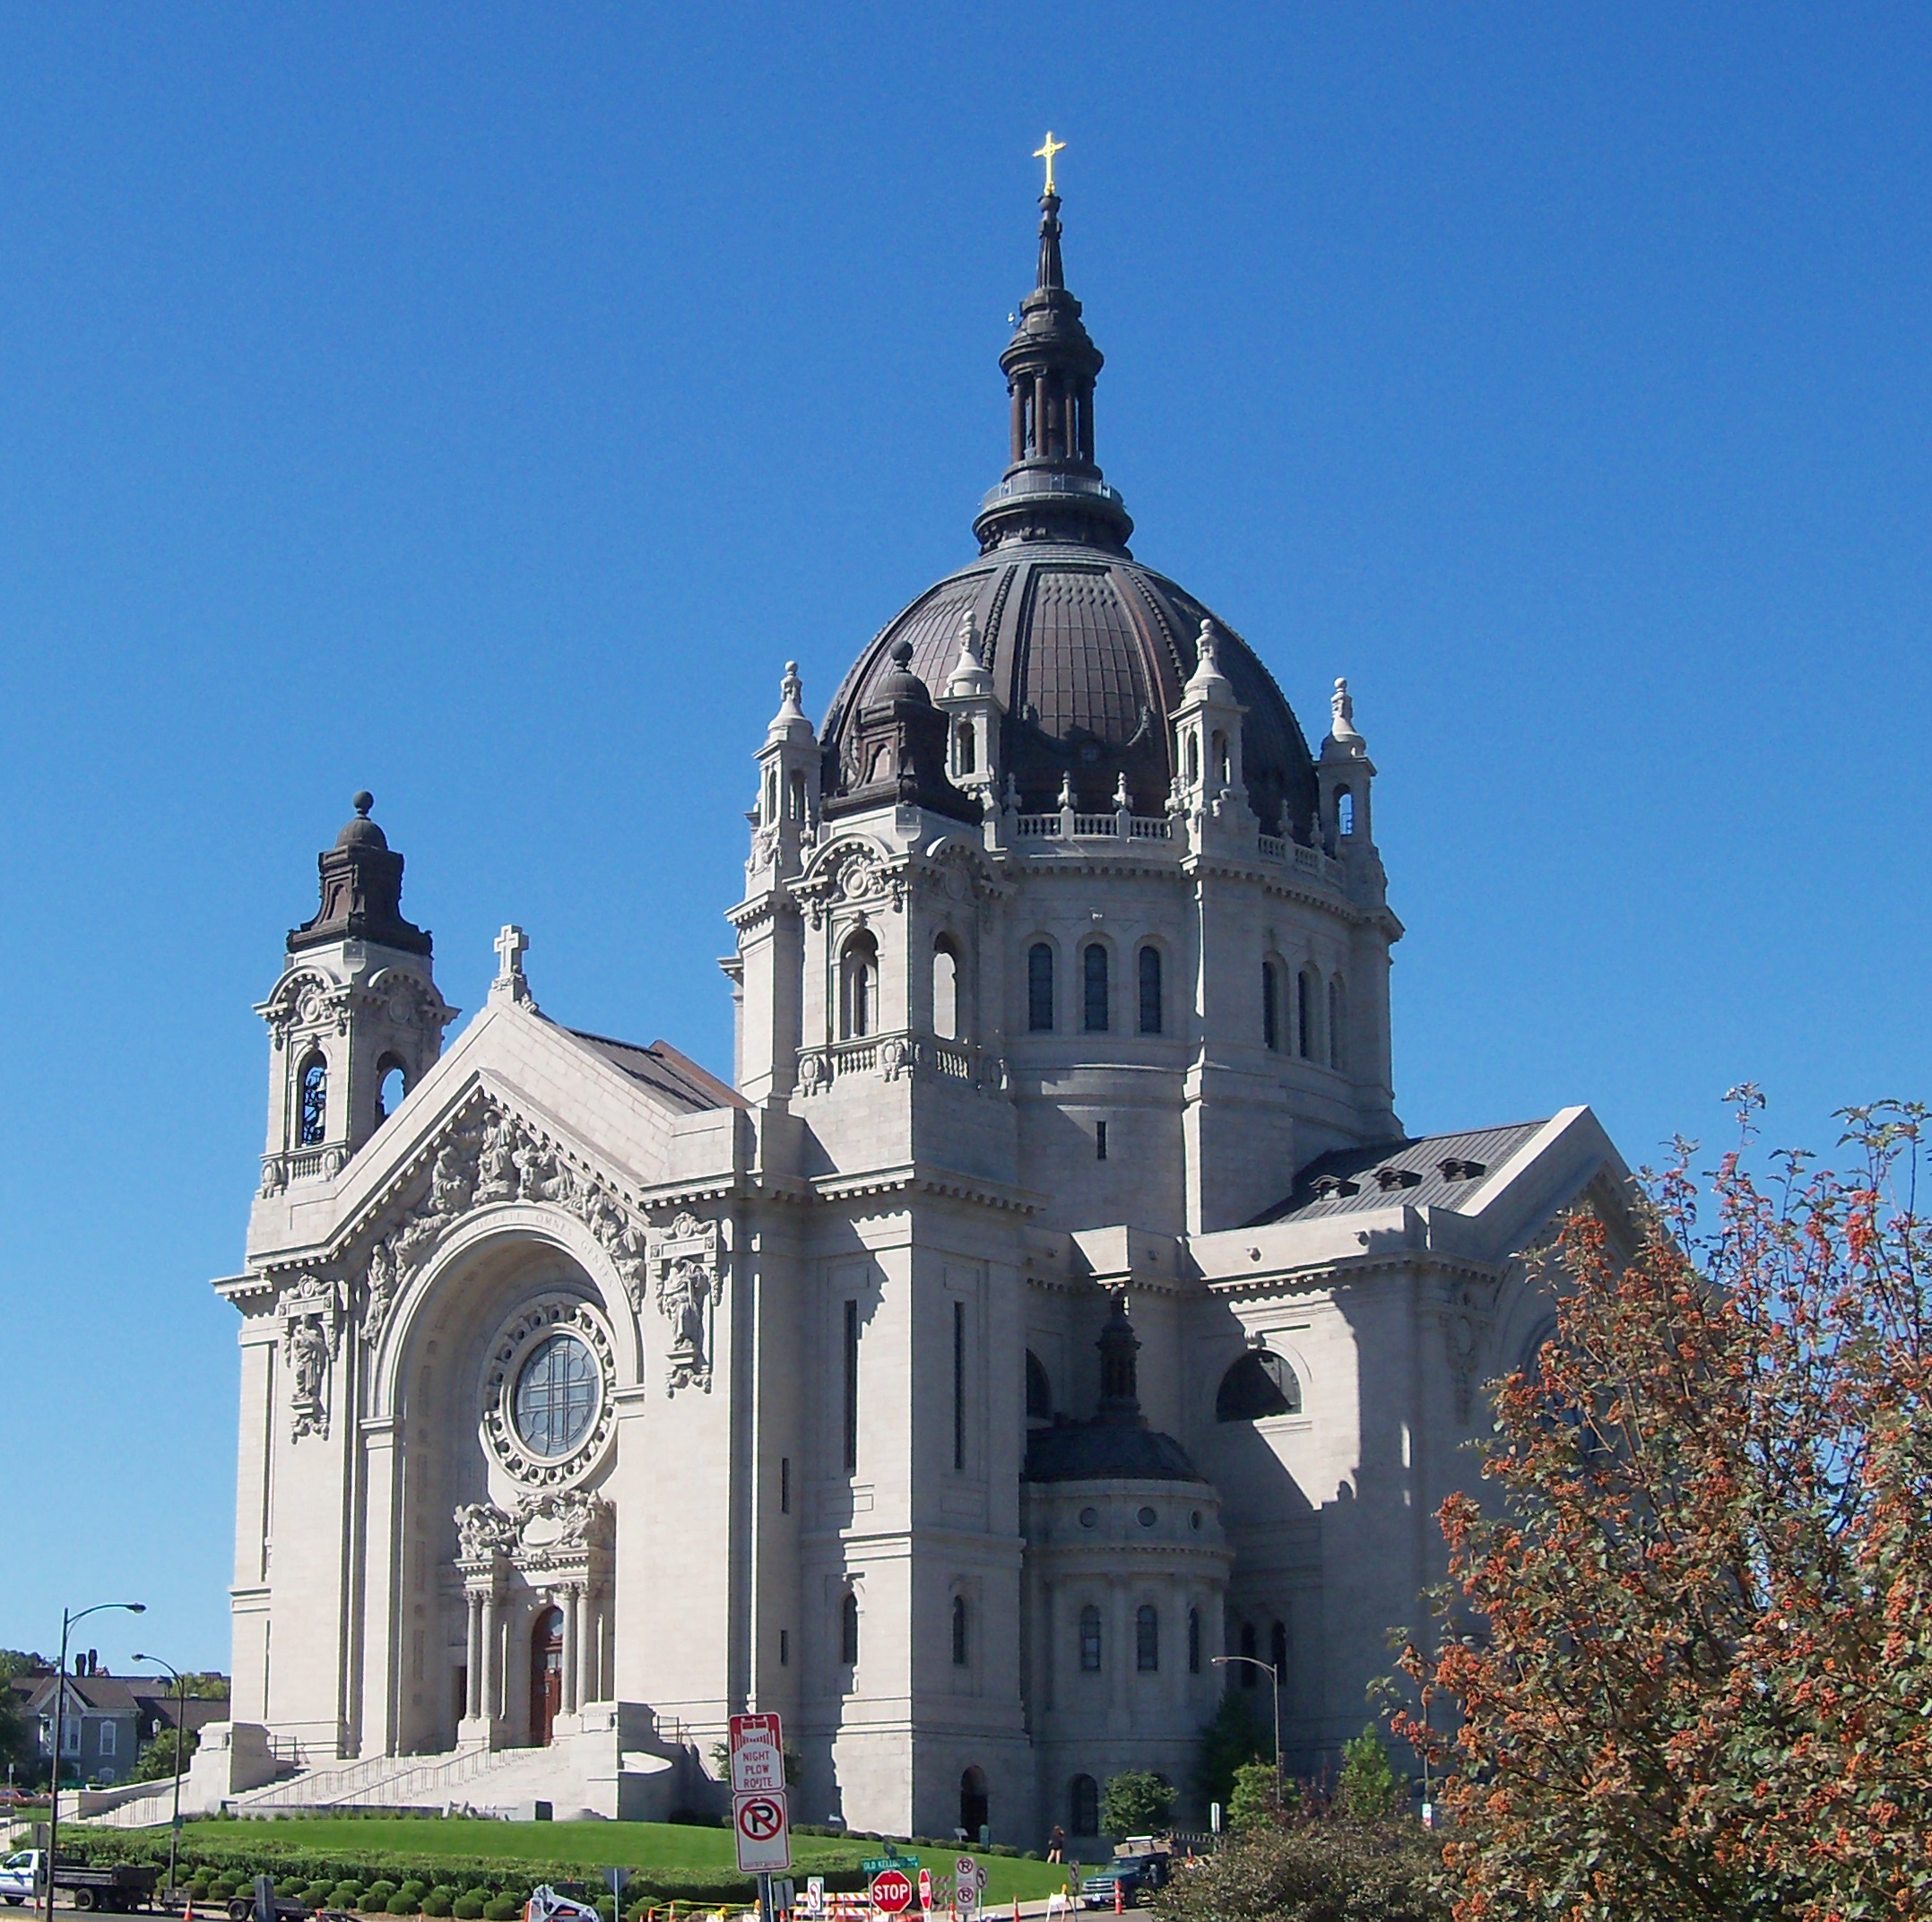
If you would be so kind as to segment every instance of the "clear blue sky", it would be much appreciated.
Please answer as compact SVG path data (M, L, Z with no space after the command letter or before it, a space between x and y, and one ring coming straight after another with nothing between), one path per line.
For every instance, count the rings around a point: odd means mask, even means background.
M1833 1106L1880 1094L1932 1095L1926 1020L1932 13L1905 7L1671 5L1261 7L8 6L0 14L0 714L7 782L0 1097L6 1519L0 1643L49 1646L61 1606L138 1591L147 1620L91 1623L96 1647L226 1665L236 1319L205 1285L238 1267L267 1081L259 999L356 786L372 787L452 1000L479 1005L501 921L524 922L539 997L568 1022L730 1062L723 913L740 881L753 751L792 655L818 712L854 651L903 602L970 553L968 518L1001 463L1006 410L995 359L1031 272L1039 138L1061 134L1069 274L1103 350L1099 453L1139 522L1136 551L1200 593L1258 646L1317 738L1332 676L1348 674L1381 775L1375 820L1407 936L1395 965L1398 1105L1412 1130L1494 1122L1591 1102L1635 1163L1675 1129L1716 1135L1727 1082L1764 1082L1772 1136L1828 1144Z

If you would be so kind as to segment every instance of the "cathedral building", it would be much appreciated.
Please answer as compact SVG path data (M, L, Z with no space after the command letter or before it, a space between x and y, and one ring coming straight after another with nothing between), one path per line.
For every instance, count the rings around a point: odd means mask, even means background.
M1443 1562L1433 1511L1470 1476L1486 1380L1530 1355L1552 1320L1535 1253L1572 1205L1622 1214L1624 1166L1588 1109L1423 1139L1406 1136L1394 1107L1388 975L1398 922L1373 836L1373 764L1341 680L1315 750L1258 652L1191 594L1135 557L1129 511L1097 464L1096 349L1062 277L1060 198L1048 186L1035 278L1002 356L1010 460L972 523L977 550L863 646L815 730L793 666L761 747L730 977L737 1048L729 1084L671 1047L581 1033L537 1002L518 929L505 928L487 1005L457 1029L368 794L320 862L321 896L266 1000L269 1131L242 1274L216 1285L242 1317L232 1745L300 1766L253 1793L266 1803L526 1803L643 1818L717 1804L710 1753L732 1710L777 1710L799 1762L793 1820L1039 1845L1053 1824L1092 1837L1102 1784L1128 1768L1162 1772L1193 1820L1200 1732L1232 1689L1269 1728L1276 1690L1288 1766L1315 1771L1370 1719L1365 1693Z

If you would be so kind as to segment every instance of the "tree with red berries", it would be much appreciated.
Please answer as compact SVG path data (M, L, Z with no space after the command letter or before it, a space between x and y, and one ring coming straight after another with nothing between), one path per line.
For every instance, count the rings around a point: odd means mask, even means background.
M1429 1641L1411 1641L1401 1662L1420 1699L1396 1726L1440 1770L1457 1918L1697 1918L1932 1917L1932 1245L1915 1196L1928 1111L1894 1103L1846 1113L1849 1173L1822 1171L1794 1152L1762 1182L1746 1170L1756 1090L1738 1090L1742 1140L1700 1188L1689 1143L1647 1187L1635 1255L1619 1260L1600 1218L1581 1211L1566 1225L1556 1265L1557 1326L1534 1369L1503 1380L1483 1471L1497 1499L1451 1496L1440 1511L1451 1563Z

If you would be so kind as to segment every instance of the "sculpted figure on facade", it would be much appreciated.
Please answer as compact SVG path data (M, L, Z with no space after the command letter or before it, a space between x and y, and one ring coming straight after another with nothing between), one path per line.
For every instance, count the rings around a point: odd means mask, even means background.
M341 1307L334 1284L312 1277L282 1291L277 1305L284 1321L283 1356L290 1372L292 1439L327 1435L329 1416L327 1399L330 1366L340 1348Z
M522 1505L519 1538L525 1549L537 1550L553 1559L567 1559L574 1553L580 1554L608 1545L613 1516L611 1503L605 1498L579 1490L549 1493L527 1498Z
M498 1554L510 1553L518 1543L519 1525L516 1518L487 1502L460 1505L454 1513L459 1541L458 1560L472 1563L487 1562Z
M709 1346L710 1309L718 1294L718 1231L716 1222L701 1222L689 1214L680 1214L654 1241L652 1257L658 1276L654 1299L671 1332L667 1350L667 1389L671 1392L694 1385L708 1392L713 1374Z

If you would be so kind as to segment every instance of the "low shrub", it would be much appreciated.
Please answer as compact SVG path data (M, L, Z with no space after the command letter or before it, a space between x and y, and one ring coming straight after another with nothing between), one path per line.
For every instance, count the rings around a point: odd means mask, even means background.
M193 1877L184 1885L185 1892L191 1900L200 1901L208 1899L210 1886L208 1878L197 1875Z
M317 1882L307 1884L301 1891L298 1898L305 1909L314 1910L328 1906L333 1893L333 1883Z
M457 1922L480 1922L484 1911L485 1900L481 1894L473 1890L468 1890L456 1897L452 1905L451 1913Z
M237 1892L238 1884L235 1879L224 1874L219 1874L210 1883L206 1892L209 1898L220 1901L226 1901Z
M329 1908L344 1910L359 1909L363 1898L364 1885L359 1880L344 1879L336 1883L331 1891L326 1904Z
M421 1912L424 1916L435 1918L449 1918L452 1914L454 1902L456 1899L448 1888L436 1887L426 1892L420 1903Z
M386 1880L377 1880L367 1886L362 1908L370 1912L386 1912L388 1900L397 1892L398 1883Z
M514 1922L523 1906L523 1901L512 1895L505 1894L495 1897L485 1902L482 1909L483 1922Z

